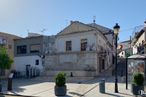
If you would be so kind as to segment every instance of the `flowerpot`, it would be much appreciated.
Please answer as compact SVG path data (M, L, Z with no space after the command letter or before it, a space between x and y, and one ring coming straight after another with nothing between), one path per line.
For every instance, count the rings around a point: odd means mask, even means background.
M62 87L56 86L55 87L55 95L58 96L65 96L66 94L66 85L64 86L60 86Z
M130 85L132 86L131 89L132 89L132 93L135 95L140 95L139 92L140 94L140 90L144 90L144 86L139 86L134 84Z

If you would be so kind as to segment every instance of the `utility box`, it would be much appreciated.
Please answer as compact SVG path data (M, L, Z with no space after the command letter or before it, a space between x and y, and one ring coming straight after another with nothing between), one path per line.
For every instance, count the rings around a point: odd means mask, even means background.
M101 93L105 93L105 80L103 78L101 81L100 79L99 88L99 92Z

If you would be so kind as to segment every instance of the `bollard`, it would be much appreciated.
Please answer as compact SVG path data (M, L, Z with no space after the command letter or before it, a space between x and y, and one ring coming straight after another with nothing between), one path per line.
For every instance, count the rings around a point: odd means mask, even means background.
M10 91L12 90L12 83L13 73L11 72L8 79L8 83L7 90Z
M10 91L12 90L12 78L8 78L8 85L7 90Z
M101 93L105 93L105 80L103 78L101 81L100 79L99 88L99 92Z

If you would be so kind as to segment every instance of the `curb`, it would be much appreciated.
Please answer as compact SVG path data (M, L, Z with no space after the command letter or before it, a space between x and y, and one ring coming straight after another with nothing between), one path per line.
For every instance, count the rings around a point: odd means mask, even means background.
M10 96L14 96L23 97L39 97L37 96L29 96L16 94L12 94L0 93L0 95Z

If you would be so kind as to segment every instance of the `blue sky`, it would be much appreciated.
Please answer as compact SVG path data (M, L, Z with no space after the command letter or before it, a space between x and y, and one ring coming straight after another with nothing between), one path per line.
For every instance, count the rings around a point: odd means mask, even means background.
M70 24L71 19L72 20L76 20L85 23L92 23L93 19L93 16L96 16L96 23L110 28L114 28L113 27L117 21L121 27L121 31L119 35L120 41L123 41L129 39L129 36L132 34L134 26L143 25L143 23L146 19L146 13L145 8L146 0L0 0L0 30L1 32L5 32L25 37L27 36L27 32L37 32L41 34L41 30L45 29L47 30L43 32L43 34L48 35L55 35L65 27Z

